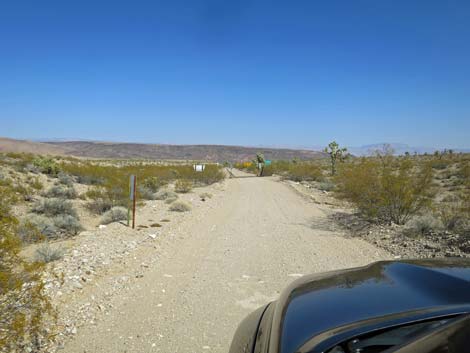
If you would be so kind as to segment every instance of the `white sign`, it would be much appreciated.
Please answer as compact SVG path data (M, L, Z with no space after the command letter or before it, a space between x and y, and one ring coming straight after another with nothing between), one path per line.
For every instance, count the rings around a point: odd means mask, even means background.
M133 201L134 199L135 188L134 190L135 183L135 175L131 175L130 178L130 200Z
M205 168L205 165L203 164L195 164L194 166L193 164L193 169L197 172L203 172Z

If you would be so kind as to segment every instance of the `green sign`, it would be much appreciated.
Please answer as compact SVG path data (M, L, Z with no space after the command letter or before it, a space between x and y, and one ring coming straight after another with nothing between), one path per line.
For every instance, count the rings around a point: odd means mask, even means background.
M265 166L267 166L271 165L271 160L265 160Z

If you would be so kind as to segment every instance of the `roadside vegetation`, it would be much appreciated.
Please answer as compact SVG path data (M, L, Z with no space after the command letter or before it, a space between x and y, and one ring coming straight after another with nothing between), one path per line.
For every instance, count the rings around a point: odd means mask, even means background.
M47 345L54 333L47 324L54 326L56 315L47 295L42 278L53 271L53 263L61 259L68 249L66 239L77 235L85 228L80 217L86 216L93 226L126 220L129 200L129 175L136 175L138 206L149 200L161 200L167 203L170 211L187 212L192 206L178 200L178 194L190 193L195 188L221 181L225 176L222 168L214 164L207 164L203 172L195 172L192 165L178 163L173 164L148 161L94 161L62 157L56 158L17 153L0 153L0 345L0 352L38 352L47 351Z
M332 192L336 198L347 202L357 210L357 215L363 220L372 224L387 226L394 225L402 227L404 235L415 237L431 237L444 233L457 234L463 242L470 237L470 154L455 154L451 149L429 155L412 155L408 153L402 156L394 156L393 152L387 144L380 150L367 157L354 157L348 154L346 150L333 141L325 150L329 158L307 161L294 160L286 161L272 161L271 165L265 167L263 176L276 175L284 179L304 184L308 187L313 187L327 193ZM235 168L257 174L256 161L235 163Z
M19 203L24 202L24 196L23 189L18 189L14 182L3 176L0 180L0 311L0 352L36 352L43 351L47 341L52 333L51 331L46 331L46 322L53 325L55 314L50 302L44 291L44 284L41 279L41 275L44 267L43 261L26 262L20 255L21 245L21 239L17 236L19 223L18 219L11 213L11 208Z

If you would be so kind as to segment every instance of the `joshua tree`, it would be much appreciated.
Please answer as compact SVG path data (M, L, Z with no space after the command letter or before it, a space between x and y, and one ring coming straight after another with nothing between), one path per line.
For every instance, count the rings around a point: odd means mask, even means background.
M261 153L257 153L256 158L254 162L256 163L257 168L259 168L259 176L262 176L264 168L265 160L264 155Z
M331 174L334 175L336 174L336 167L337 161L341 161L345 159L346 157L347 148L340 148L337 142L333 141L333 142L329 143L328 147L325 148L324 152L328 153L330 155L331 165Z

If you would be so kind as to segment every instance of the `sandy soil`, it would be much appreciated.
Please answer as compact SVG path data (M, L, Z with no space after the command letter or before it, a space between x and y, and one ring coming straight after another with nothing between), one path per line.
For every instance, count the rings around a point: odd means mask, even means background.
M254 309L276 298L285 286L299 276L310 273L362 265L378 260L390 258L389 254L360 239L345 238L326 216L332 211L329 205L315 203L302 196L291 187L273 177L258 178L235 172L240 177L227 180L219 187L224 189L205 202L198 205L190 212L173 217L170 224L162 228L155 241L134 251L131 257L93 280L93 286L80 291L78 300L93 302L93 298L106 290L113 277L126 276L130 279L117 295L106 297L106 305L97 318L81 327L64 345L62 352L227 352L233 334L239 322ZM144 235L145 229L135 233L136 237ZM141 219L151 219L149 214Z

